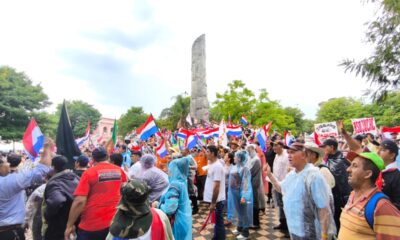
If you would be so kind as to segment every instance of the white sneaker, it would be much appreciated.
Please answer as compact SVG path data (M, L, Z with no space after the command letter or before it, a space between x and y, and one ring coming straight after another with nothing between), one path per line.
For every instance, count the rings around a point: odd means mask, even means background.
M232 231L233 236L234 235L237 235L242 234L236 229Z
M239 240L247 240L247 237L246 237L241 234L237 236L236 239Z

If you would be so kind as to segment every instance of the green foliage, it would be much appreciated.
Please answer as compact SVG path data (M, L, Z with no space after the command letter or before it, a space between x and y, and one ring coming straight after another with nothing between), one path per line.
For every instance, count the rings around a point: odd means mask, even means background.
M82 137L85 133L87 127L88 119L90 119L91 131L92 131L96 128L101 116L100 112L91 105L85 102L78 100L74 101L66 101L66 106L71 124L72 129L75 137L76 138ZM56 122L56 126L58 125L59 117L60 117L62 104L57 104L57 110L55 114L57 118Z
M270 122L270 121L274 122L272 128L280 131L292 129L295 132L303 131L305 123L303 119L304 115L298 108L283 108L278 101L276 101L269 99L267 89L261 89L257 99L255 96L254 92L247 88L243 82L239 80L234 80L233 82L228 84L228 90L222 94L218 93L216 95L217 99L213 104L211 111L211 119L218 121L224 118L226 119L230 113L233 123L237 123L243 114L245 114L252 125L261 126Z
M244 86L246 85L240 80L234 80L233 82L228 84L228 90L222 94L218 93L216 95L216 100L213 104L215 105L211 110L211 116L218 120L224 119L228 119L229 113L234 123L238 123L242 115L243 114L247 114L251 119L256 101L254 93Z
M43 92L43 88L39 85L34 85L26 74L22 72L18 72L13 68L2 66L4 67L0 67L0 135L4 139L20 140L21 139L28 124L30 117L33 117L37 111L47 107L50 103L48 100L48 96ZM41 123L39 120L38 123L41 128Z
M320 108L317 113L317 117L316 122L320 123L340 120L344 120L345 128L350 131L352 131L352 126L351 119L353 118L374 117L377 127L383 126L392 127L400 125L400 90L395 92L389 92L386 98L378 103L374 102L369 104L365 104L359 100L352 98L348 98L344 97L331 99L326 102L320 104Z
M368 23L368 29L366 35L366 42L374 46L374 50L371 56L358 62L354 60L348 59L344 60L341 64L345 68L345 72L349 71L361 76L369 82L377 87L376 91L369 90L369 94L376 100L380 101L386 99L388 92L392 89L397 89L399 85L400 77L399 59L400 55L400 1L396 0L386 0L382 1L371 1L379 3L381 9L375 19Z
M146 121L149 116L149 115L144 113L142 107L131 107L125 114L121 115L121 116L117 122L118 126L118 135L124 136L128 133L132 132L132 130L136 128L141 126Z
M174 103L171 107L163 109L160 115L160 120L157 124L161 127L166 127L169 129L175 129L179 126L184 126L188 127L186 122L186 118L190 111L190 97L185 97L181 95L178 95L174 97L175 101Z
M320 104L320 107L317 113L317 117L316 122L318 123L335 121L340 120L344 120L344 124L346 129L350 131L352 128L351 118L371 117L371 114L367 112L364 104L359 100L353 98L347 97L341 97L339 98L334 98Z
M395 92L388 93L387 97L385 100L378 103L373 103L366 106L366 111L375 117L376 124L379 126L386 126L390 127L399 126L400 124L400 92L399 91Z

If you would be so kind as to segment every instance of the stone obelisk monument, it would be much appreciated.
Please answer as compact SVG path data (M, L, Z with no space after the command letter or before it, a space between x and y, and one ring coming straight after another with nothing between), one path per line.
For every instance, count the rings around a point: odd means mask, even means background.
M191 117L198 120L204 120L208 121L209 117L209 105L207 93L206 72L206 62L205 39L205 34L201 34L194 42L192 46L192 65L191 69L192 73L191 92L191 96L190 113Z

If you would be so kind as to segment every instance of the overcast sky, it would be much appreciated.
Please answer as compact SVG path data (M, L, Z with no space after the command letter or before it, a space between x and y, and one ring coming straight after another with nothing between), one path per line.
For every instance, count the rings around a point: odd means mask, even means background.
M173 102L172 97L185 92L190 93L191 75L191 47L194 40L202 33L206 34L207 75L208 95L211 102L215 100L215 93L226 91L228 83L235 79L243 80L249 88L256 92L262 88L266 88L272 99L280 101L283 106L297 106L311 119L315 118L319 103L333 97L348 96L361 97L362 91L368 87L362 79L358 79L352 74L346 74L338 64L344 58L360 59L370 54L370 48L363 41L366 29L365 23L374 17L375 5L349 0L322 1L318 0L256 1L176 1L172 0L148 1L77 1L73 0L63 1L35 1L1 0L0 27L1 31L0 52L0 65L8 65L26 73L34 82L42 85L54 106L64 99L71 100L80 99L94 105L106 117L118 117L132 106L143 106L144 110L158 116L162 109L170 106Z

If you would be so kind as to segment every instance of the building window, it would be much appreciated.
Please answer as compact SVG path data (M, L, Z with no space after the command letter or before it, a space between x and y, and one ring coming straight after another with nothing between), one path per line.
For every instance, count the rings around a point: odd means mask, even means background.
M103 133L107 133L107 127L104 127L103 129Z

